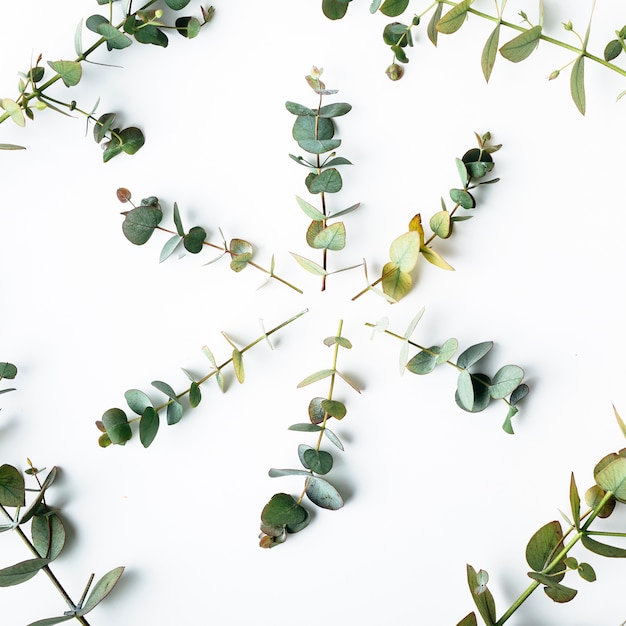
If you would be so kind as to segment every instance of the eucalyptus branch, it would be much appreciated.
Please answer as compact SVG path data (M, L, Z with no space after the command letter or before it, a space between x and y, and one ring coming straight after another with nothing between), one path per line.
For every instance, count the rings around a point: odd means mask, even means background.
M314 397L308 405L309 422L292 424L288 430L302 432L315 433L316 441L314 446L300 444L298 448L298 458L305 469L269 469L269 477L295 476L305 476L303 491L297 499L286 493L276 493L262 510L261 523L260 547L271 548L285 541L289 533L296 533L308 526L310 519L310 513L302 503L305 496L316 506L327 509L336 510L343 507L344 501L338 490L325 478L320 478L330 472L333 466L333 457L331 453L320 448L325 437L340 450L344 450L343 444L338 436L328 428L328 421L332 418L340 420L347 414L346 404L335 399L334 394L336 378L340 378L360 394L360 389L348 378L337 369L339 348L351 349L352 343L342 335L343 321L340 320L337 335L325 338L324 345L334 348L331 368L318 371L308 376L298 384L299 388L330 378L329 390L326 398Z
M134 154L144 145L144 133L136 127L118 128L113 127L116 113L106 113L97 119L93 117L97 104L90 113L78 108L75 101L68 102L48 95L47 90L61 80L67 88L78 85L83 76L83 64L96 50L105 45L109 51L128 47L135 41L139 43L167 47L169 40L163 29L174 29L185 38L192 38L198 35L202 27L211 20L214 9L201 7L202 19L190 16L179 17L172 26L160 21L164 13L162 9L147 10L158 1L150 0L134 12L130 12L130 3L123 11L123 20L113 25L113 0L98 0L98 5L106 4L110 7L108 17L98 14L91 15L85 22L86 29L100 36L91 46L83 50L82 35L82 19L75 33L74 46L77 57L73 60L48 61L48 65L55 73L44 82L46 70L41 64L42 56L38 56L35 65L24 72L19 72L18 95L15 99L9 98L0 98L0 106L4 111L0 116L0 123L10 119L20 127L24 127L27 119L34 120L36 111L50 109L66 115L73 111L81 113L90 121L95 121L94 138L97 143L102 143L104 162L121 153ZM163 0L171 10L180 11L188 5L191 0ZM10 144L0 144L0 149L20 149L23 147Z
M573 473L570 478L569 495L572 519L564 517L568 527L565 533L560 521L556 520L547 523L534 533L526 548L526 560L531 569L528 575L533 581L498 619L494 599L487 585L490 576L483 570L476 571L471 565L467 565L467 577L468 585L479 615L488 626L502 626L520 607L538 587L542 586L547 596L556 603L570 602L577 594L577 590L560 583L569 571L576 571L583 580L593 583L596 579L596 573L591 565L570 555L571 550L580 542L588 551L601 556L613 558L626 558L626 549L597 541L593 536L624 538L624 532L602 531L591 531L590 526L599 518L608 518L618 504L626 504L626 448L601 458L594 469L594 484L586 491L584 499L588 509L582 514L580 496ZM456 626L478 626L476 612L470 612ZM622 432L626 437L626 426L614 408L616 418Z
M225 340L233 347L231 357L218 365L211 351L207 346L203 346L203 352L210 361L212 368L204 377L196 378L184 369L183 371L192 384L178 394L168 383L157 380L152 382L152 386L166 396L166 400L155 404L146 393L138 389L127 390L124 395L128 406L135 415L129 419L125 411L119 408L111 408L104 412L102 419L95 423L101 433L98 444L102 447L107 447L112 444L125 445L133 436L131 424L138 422L140 441L145 448L151 445L159 430L161 413L165 411L167 424L172 425L178 423L183 416L186 408L182 401L186 397L188 408L196 408L203 398L200 386L214 377L223 393L226 389L222 370L232 364L236 379L242 385L245 378L243 355L265 339L273 350L269 337L309 311L306 309L266 332L244 347L240 348L223 332Z
M266 269L252 260L254 249L251 243L243 239L233 238L228 245L222 235L222 245L216 244L206 240L207 234L206 230L198 225L186 231L183 227L178 205L174 202L173 213L174 231L164 228L160 224L163 217L163 213L158 199L154 196L142 199L139 207L132 202L130 190L120 187L117 191L117 198L123 203L130 203L134 208L121 214L125 216L122 226L124 234L129 241L136 245L144 245L150 238L156 229L170 235L163 247L160 254L160 262L164 261L182 246L187 251L196 255L206 247L215 249L221 252L218 257L206 264L213 263L228 254L231 259L230 266L233 271L240 272L248 266L254 267L267 275L269 280L273 279L302 294L300 289L274 273L275 264L273 255L270 264L270 269Z
M399 358L400 374L406 370L417 375L429 374L439 365L445 364L454 368L458 373L455 401L460 408L468 412L476 413L485 410L492 400L501 400L507 405L507 414L502 427L505 432L513 435L512 419L519 411L517 404L529 393L529 387L523 382L524 370L516 365L504 365L491 377L483 373L469 370L490 352L494 345L491 340L470 346L458 355L456 363L451 360L458 349L458 340L451 337L441 344L426 347L415 342L410 339L424 312L423 307L410 323L403 336L387 329L388 321L385 317L376 324L366 322L366 326L402 341L402 345ZM420 350L412 358L408 359L409 345Z
M38 485L38 489L26 489L24 476L20 470L8 464L0 465L0 511L8 524L0 524L0 532L13 530L27 547L33 557L0 570L0 587L12 586L28 581L40 571L44 572L70 608L63 615L34 622L27 626L49 626L74 619L84 626L89 626L86 616L112 591L124 571L124 567L118 567L105 574L96 584L88 595L94 575L91 574L80 601L76 604L51 570L49 564L59 556L65 544L66 538L66 530L58 510L51 508L46 502L45 494L56 478L58 468L52 467L42 484L37 476L44 469L38 469L28 460L29 467L24 473L34 477ZM34 492L34 496L27 503L26 492ZM30 525L30 539L23 529ZM16 509L12 514L8 508Z
M334 118L347 114L353 108L348 103L335 103L323 106L323 96L336 94L337 90L326 89L325 85L320 79L323 70L313 67L310 74L305 77L308 84L318 95L318 105L316 110L291 101L286 102L286 109L296 117L292 131L293 137L301 148L311 156L306 158L289 154L290 158L309 170L305 183L310 194L319 195L321 207L317 208L302 198L295 196L300 209L312 220L306 234L306 241L311 248L322 250L322 265L294 253L291 254L303 268L313 274L322 277L322 292L326 287L326 279L328 275L356 267L354 266L330 272L327 266L327 254L329 250L334 251L343 250L346 242L346 230L343 221L329 223L329 220L341 217L359 208L359 202L345 209L330 213L327 204L327 194L339 192L343 185L342 177L336 166L352 164L343 157L337 157L335 151L341 144L341 140L334 138L335 130Z
M616 37L607 43L602 54L591 53L587 48L596 0L592 1L590 16L584 35L577 33L570 20L562 23L564 30L574 36L577 44L572 44L547 35L543 32L544 16L543 0L540 4L538 23L534 25L524 11L519 12L523 25L502 18L507 0L496 0L496 16L472 8L473 0L435 0L422 13L414 15L409 23L393 22L384 27L383 38L393 53L393 62L385 71L392 80L399 80L404 74L403 65L410 62L405 49L413 46L412 29L420 24L423 17L432 12L427 28L427 36L436 47L439 34L453 34L459 30L470 15L492 22L496 25L484 45L481 56L481 65L486 82L490 78L498 53L511 62L518 63L529 57L542 41L573 53L575 57L563 67L555 70L549 76L550 80L557 78L564 69L571 66L570 81L570 94L579 111L584 114L586 110L585 80L584 75L586 59L626 77L626 69L612 62L625 52L626 26L615 30ZM380 12L389 17L398 17L408 9L411 0L373 0L370 7L371 13ZM350 0L322 0L322 8L326 16L333 20L342 18L346 13ZM517 33L512 39L500 46L500 38L502 26ZM619 94L618 100L626 93L625 89ZM444 7L450 7L444 15Z
M448 210L445 200L441 198L441 210L432 216L429 223L432 233L426 241L420 214L415 215L409 223L409 230L392 242L390 249L390 261L384 265L381 276L370 284L367 272L367 267L364 263L366 280L369 285L351 299L355 300L371 290L392 303L397 302L409 292L413 282L412 273L421 255L430 263L445 270L455 269L437 253L430 245L436 238L447 239L452 235L454 223L470 219L473 215L455 216L459 207L468 210L476 208L476 199L470 191L479 186L498 182L499 178L476 182L485 177L495 167L491 154L500 149L501 145L490 145L491 134L488 132L481 136L477 135L479 147L468 150L461 159L456 158L456 166L461 180L462 188L452 188L449 192L450 199L455 203L452 209ZM375 287L382 282L382 290Z

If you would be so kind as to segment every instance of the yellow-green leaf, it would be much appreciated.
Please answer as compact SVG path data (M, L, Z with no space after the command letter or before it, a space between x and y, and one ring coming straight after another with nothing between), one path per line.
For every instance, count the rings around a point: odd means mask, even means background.
M586 101L584 79L584 56L580 55L576 60L573 65L570 78L570 88L572 97L580 113L584 115L586 110Z
M419 256L421 240L420 233L416 231L409 231L394 240L390 247L390 257L393 264L403 273L412 271L416 264Z
M486 81L488 82L493 68L494 66L499 44L500 24L498 24L487 40L483 49L481 61L482 70Z
M425 259L432 264L445 270L454 271L454 268L446 261L436 252L431 248L427 246L422 246L420 249Z
M52 61L47 63L61 78L67 87L75 86L79 83L82 76L82 67L80 63L75 61L58 60L60 61Z
M409 273L401 270L394 262L386 264L383 268L382 277L382 284L383 292L397 302L408 293L412 284L412 278Z
M538 25L525 31L510 41L503 45L500 49L500 53L509 61L517 63L527 58L536 48L541 37L542 27Z
M21 107L13 100L8 98L4 98L0 103L3 109L9 114L11 118L18 126L23 127L25 126L25 119ZM14 148L4 148L7 149L16 149Z
M449 11L437 22L436 27L437 31L444 34L451 34L459 30L463 24L466 18L468 10L473 3L473 0L464 0L456 5Z
M243 360L242 353L238 350L234 348L232 355L232 360L235 373L237 379L239 383L243 383L245 378Z

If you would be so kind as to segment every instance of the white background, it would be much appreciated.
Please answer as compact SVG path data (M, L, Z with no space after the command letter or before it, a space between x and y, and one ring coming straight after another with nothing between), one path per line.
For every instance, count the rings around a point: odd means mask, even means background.
M217 2L214 21L194 41L172 36L168 49L140 46L92 57L124 68L85 65L81 85L51 91L88 109L100 98L99 113L118 110L122 124L141 126L147 145L133 158L122 154L106 165L82 122L45 111L24 129L3 123L0 141L26 145L27 151L1 153L0 244L2 268L0 359L18 364L17 392L1 396L1 462L25 468L28 456L39 466L59 465L62 474L48 501L61 507L71 536L53 570L76 600L90 572L98 576L120 564L127 568L117 589L89 618L91 625L217 624L224 625L455 624L473 608L465 577L465 563L488 570L500 615L528 585L524 549L533 532L567 508L571 470L582 492L591 485L593 464L624 445L610 403L626 414L624 306L624 106L614 98L626 87L618 75L587 62L588 115L580 116L569 96L568 71L552 83L545 78L572 58L566 51L543 43L531 58L517 66L499 58L488 86L480 71L480 52L492 26L476 17L434 49L420 26L404 79L392 84L383 73L392 58L380 35L388 17L368 14L368 1L353 2L346 19L334 23L323 17L319 1ZM315 107L317 98L303 80L313 64L324 68L324 79L354 111L338 120L339 152L355 164L342 169L344 189L330 200L336 210L360 201L363 207L345 218L349 241L344 251L329 255L334 268L367 261L372 275L380 271L390 243L419 211L426 222L458 180L453 160L475 145L474 132L490 131L503 148L494 156L500 183L480 190L474 216L437 248L457 270L448 273L420 261L414 290L400 303L392 306L372 294L349 301L365 285L361 269L329 277L327 292L290 257L290 251L316 258L303 239L308 220L295 204L295 195L307 196L303 170L286 156L300 151L291 137L292 116L283 107L287 99ZM347 403L348 416L334 428L347 444L329 477L347 497L342 511L315 510L312 525L272 551L257 546L260 510L275 491L301 492L300 479L269 479L269 467L298 467L297 445L313 438L286 428L305 419L309 398L327 393L326 383L296 390L296 383L315 370L331 367L332 352L321 341L336 331L340 318L354 349L340 352L339 367L364 387L361 396L338 384L336 398ZM245 356L247 379L241 388L229 372L226 395L207 384L203 403L173 428L164 427L147 451L135 437L124 447L98 448L95 422L111 406L125 407L123 392L161 378L181 390L187 384L181 366L199 375L209 370L200 348L208 343L221 362L231 353L221 329L242 346L259 336L258 317L270 328L307 307L310 312L275 336L275 351L261 344ZM455 371L444 366L426 378L397 372L398 341L371 333L363 324L388 315L391 329L401 333L422 305L427 310L413 338L428 346L456 336L462 348L489 339L496 345L486 364L492 372L508 362L524 366L531 391L514 423L514 437L500 430L506 407L498 402L476 416L462 411L454 403ZM163 235L138 248L124 239L115 189L128 186L137 198L159 195L168 227L176 200L186 226L201 224L217 242L219 231L252 241L261 266L275 253L277 272L306 290L301 296L274 282L256 291L264 276L252 268L235 275L226 261L206 267L210 253L157 263ZM72 59L76 23L99 9L96 3L34 1L2 4L0 95L15 98L17 74L41 51L45 60ZM626 619L623 591L625 565L579 550L574 555L593 564L599 580L590 585L571 573L565 580L580 591L569 605L556 605L538 590L509 622L516 625L616 626ZM15 626L62 613L66 606L42 573L30 582L0 591L2 625ZM589 48L599 55L626 19L621 0L598 0ZM569 19L584 33L591 3L546 0L546 33L567 39L560 23ZM16 535L4 533L0 568L29 556ZM514 22L522 8L536 21L536 3L510 1L505 14ZM605 527L626 529L626 516L622 510ZM491 13L494 3L478 0L474 7Z

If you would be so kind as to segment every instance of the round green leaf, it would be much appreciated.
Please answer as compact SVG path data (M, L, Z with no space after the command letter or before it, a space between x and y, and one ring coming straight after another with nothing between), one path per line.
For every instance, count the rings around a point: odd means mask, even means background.
M322 171L321 173L310 180L309 189L310 192L315 194L320 193L335 193L341 190L342 186L342 179L339 171L334 168L330 168Z
M337 139L318 140L312 139L308 139L304 140L299 140L298 145L304 150L312 154L321 154L337 149L341 144L341 140Z
M133 33L136 40L140 43L147 44L151 44L163 47L167 47L168 43L168 37L164 32L152 24L142 25L142 28L137 28Z
M306 495L313 503L322 508L336 510L342 507L344 503L343 499L335 487L325 480L314 476L310 481L306 491Z
M546 524L533 534L527 545L526 552L526 559L529 566L536 572L541 572L550 563L554 556L554 550L561 542L563 535L560 522L553 521ZM554 576L554 581L558 582L564 577L564 572Z
M523 379L524 375L524 370L516 365L505 365L494 375L489 392L492 398L496 399L500 399L504 398L510 394L516 389Z
M11 118L18 126L23 127L25 126L25 119L21 107L13 100L9 98L5 98L0 101L0 106L9 114Z
M112 444L124 445L132 437L132 432L125 412L118 408L113 408L106 411L102 417L102 422L109 438Z
M316 112L308 107L291 101L286 101L285 105L288 111L293 114L299 116L315 116Z
M305 140L329 140L333 138L335 130L332 120L328 118L315 117L308 115L298 116L295 121L292 130L292 136L298 142Z
M449 211L439 211L432 216L430 220L430 227L434 234L443 239L450 237L452 230L452 223Z
M328 413L328 414L336 419L343 419L347 412L345 405L339 401L324 399L321 403L322 409Z
M384 293L395 301L402 299L409 291L412 284L412 279L411 274L407 271L402 271L395 263L391 262L384 265L382 273L382 288Z
M281 526L300 524L307 516L306 511L302 506L298 505L296 501L291 495L283 493L279 493L274 495L262 510L261 517L263 524L270 526Z
M161 220L163 215L161 209L157 206L139 206L126 213L122 228L124 234L129 241L136 245L142 245L148 241Z
M484 357L493 347L493 343L491 340L486 342L482 342L471 346L459 355L457 362L458 366L465 369L470 367Z
M183 244L186 250L193 254L198 254L202 249L207 235L204 228L197 226L191 228L189 232L183 237Z
M16 366L14 364L7 362L0 362L0 379L4 378L5 379L14 379L16 376L18 371Z
M415 374L424 375L432 372L437 364L438 355L437 353L440 348L436 346L429 348L429 352L422 350L412 357L406 365L406 369Z
M340 19L344 17L347 11L350 0L322 0L322 8L324 15L328 18L332 20Z
M320 108L319 113L320 118L328 118L341 116L347 114L352 108L351 104L345 103L331 103L333 104L326 105Z
M325 475L332 469L333 463L333 458L331 454L325 451L312 449L309 449L303 452L303 458L310 469L317 474Z
M80 63L76 61L58 60L60 61L49 61L48 64L61 78L64 83L67 87L75 86L79 83L82 76L82 67Z
M393 240L389 252L391 261L401 272L410 272L415 266L419 257L421 241L420 233L417 231L410 231Z
M319 397L315 397L310 401L308 409L309 416L312 424L319 424L323 422L326 412L322 406L322 402L325 401L325 398Z
M165 0L165 2L169 8L176 11L180 10L184 8L189 4L190 0Z
M178 33L185 37L190 39L195 37L199 34L201 29L201 25L198 19L194 17L181 17L176 20L175 25Z
M19 470L12 466L4 463L0 468L0 505L12 507L24 506L25 502L25 486L23 476Z
M147 407L152 407L153 404L149 397L142 391L137 389L130 389L125 392L124 396L130 409L138 415L142 415Z
M475 413L484 410L488 405L491 399L489 392L489 386L491 382L488 376L481 374L470 374L465 369L459 377L455 397L456 402L462 408L467 411ZM470 393L467 382L471 382L471 404L470 401ZM466 380L469 375L470 381Z
M345 247L346 239L346 231L343 222L336 222L318 232L313 239L313 247L317 249L340 250ZM312 222L316 224L319 222Z
M607 492L613 492L615 497L619 501L626 501L626 457L619 456L604 467L596 474L595 479L598 486Z
M476 206L475 200L471 194L465 190L461 189L454 188L450 190L450 197L452 201L458 204L465 209L470 209Z
M122 143L120 145L121 149L127 154L133 155L145 144L145 138L142 131L135 127L130 127L122 130L119 134L122 139Z

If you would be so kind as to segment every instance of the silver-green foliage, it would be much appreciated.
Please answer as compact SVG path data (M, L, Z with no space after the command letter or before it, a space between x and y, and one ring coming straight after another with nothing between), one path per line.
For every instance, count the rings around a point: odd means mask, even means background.
M342 335L343 322L340 322L337 334L324 339L324 345L333 348L333 360L331 368L316 371L303 379L298 385L298 389L323 380L329 380L329 391L326 397L315 397L309 402L308 413L309 421L293 424L288 430L306 433L314 433L316 440L314 446L300 444L298 448L298 457L304 469L279 469L273 468L269 470L269 477L298 476L305 477L304 489L296 500L292 495L280 492L274 495L262 510L260 544L264 548L271 548L285 541L288 534L298 532L309 524L311 517L309 511L302 504L304 497L317 506L325 509L336 510L343 507L344 501L340 493L326 477L333 467L333 458L332 453L321 448L324 438L342 452L344 447L340 439L328 426L329 419L342 420L347 412L345 404L333 397L337 376L359 393L360 389L347 377L337 369L337 364L339 348L351 349L352 343Z
M458 350L458 341L451 337L439 345L423 346L410 339L425 309L421 309L402 336L386 329L387 319L376 324L365 324L403 341L399 359L401 374L405 369L416 375L425 375L434 371L437 366L445 364L457 370L457 381L455 399L458 406L465 411L474 413L484 411L492 400L502 400L507 406L507 413L502 427L505 432L513 435L512 419L519 411L517 405L529 392L528 386L523 382L524 370L516 365L505 365L498 369L493 376L475 370L474 366L482 360L493 348L493 341L487 341L472 345L459 354L455 363L452 359ZM420 350L409 359L409 346Z
M0 362L0 381L4 379L10 380L14 379L17 375L18 371L16 366L9 362ZM14 390L16 389L12 387L0 389L0 395Z
M212 368L205 376L198 378L183 370L190 382L189 386L177 393L169 383L158 380L152 382L152 387L166 397L156 402L146 393L138 389L128 389L124 395L128 408L136 415L129 418L125 410L118 408L109 408L95 424L101 433L98 442L101 447L107 447L112 444L125 445L133 436L132 424L138 423L139 437L143 446L147 448L152 444L159 430L161 418L164 414L168 425L174 425L181 420L187 408L196 408L202 401L201 385L214 377L219 388L225 392L226 386L223 370L231 364L238 383L243 384L245 377L243 354L265 339L272 348L268 337L308 312L304 310L268 331L244 347L239 348L225 333L221 333L232 348L231 357L219 365L208 346L203 346L203 352L210 362Z
M297 195L296 200L299 207L311 221L306 234L306 241L311 248L323 251L322 265L300 255L292 253L297 262L306 270L315 275L322 277L322 291L326 287L326 278L330 273L327 267L327 251L338 251L344 249L346 242L346 229L343 221L330 221L354 211L359 207L359 203L331 213L327 206L327 194L333 194L342 190L343 182L338 166L351 165L349 160L343 157L337 157L335 151L341 144L341 140L336 138L334 118L347 114L352 108L350 104L340 102L323 105L323 96L337 94L337 90L328 90L320 78L323 70L313 67L310 74L305 77L309 85L318 96L318 108L312 108L290 101L286 103L287 110L296 117L291 134L301 149L308 153L308 157L289 155L293 160L307 169L308 173L305 179L305 184L309 193L319 197L319 208Z
M553 71L549 76L551 80L557 78L563 70L571 66L570 75L570 94L578 110L584 115L586 110L585 75L585 63L589 61L601 65L626 77L626 69L614 63L626 50L626 26L615 30L615 37L607 43L602 54L593 54L587 49L592 22L591 17L583 34L579 34L574 28L571 21L562 22L563 27L573 38L574 44L559 40L544 34L544 2L540 0L537 22L533 24L525 11L519 11L519 23L502 18L508 0L495 0L496 14L492 15L472 8L474 0L435 0L423 11L414 15L408 23L395 21L386 25L383 31L383 39L393 52L393 62L385 71L392 80L399 80L404 75L403 65L410 62L405 50L413 46L412 29L420 25L424 16L431 12L427 27L427 35L433 45L437 46L440 34L448 35L457 32L470 17L491 21L494 26L482 48L481 66L486 82L490 79L498 54L512 63L518 63L528 58L538 47L540 43L555 45L567 50L574 55L566 65ZM373 0L369 8L372 13L379 12L389 17L398 17L409 9L409 0ZM351 0L322 0L322 9L327 17L334 20L343 18ZM511 39L501 45L501 34L503 27L516 33ZM595 7L595 0L592 0L591 16ZM618 99L626 94L626 90L619 94Z
M441 209L430 218L429 224L432 234L427 240L420 214L415 215L409 222L408 232L401 235L392 242L389 252L390 260L383 267L381 276L370 284L365 267L368 286L352 298L355 300L368 291L372 291L385 298L392 303L399 302L409 291L413 283L412 273L421 255L430 263L445 270L455 269L434 250L431 244L436 238L445 239L451 237L455 223L470 219L472 215L455 215L459 208L469 210L477 207L474 188L498 182L499 178L482 180L494 167L492 154L499 150L501 145L491 145L491 134L487 132L481 136L477 134L478 147L467 150L463 156L455 161L462 187L449 189L449 198L455 205L449 210L443 196L441 200ZM376 288L380 282L382 289Z
M61 554L66 542L66 528L58 509L48 505L46 501L46 493L57 477L57 469L53 467L42 482L37 475L43 471L33 466L29 460L29 467L24 473L35 478L36 489L27 489L24 474L16 467L6 464L0 465L0 532L14 531L22 540L32 555L30 558L0 569L0 587L8 587L26 582L41 572L45 573L60 593L70 609L59 616L31 622L28 626L49 626L75 619L84 626L89 626L85 616L107 597L121 577L125 567L117 567L107 573L92 587L93 573L89 578L79 603L74 603L50 569L50 564Z
M42 56L38 56L35 63L23 72L19 72L18 96L14 98L0 98L0 123L10 119L20 127L25 126L27 119L34 120L35 112L50 109L65 115L77 113L85 117L88 124L94 122L93 137L97 144L102 144L104 163L122 153L133 155L144 145L144 133L137 126L123 128L116 126L116 113L104 113L98 117L94 116L98 103L89 111L80 108L74 100L69 101L50 95L49 89L60 81L68 88L78 85L82 79L84 64L94 51L105 45L109 51L120 50L129 46L135 41L139 43L167 47L169 40L165 30L174 30L184 37L192 38L198 35L201 28L211 20L215 9L201 7L201 19L191 16L178 17L173 25L163 22L164 10L149 8L156 4L156 0L150 0L137 10L131 11L131 3L120 3L122 14L119 22L113 23L113 4L117 0L97 0L99 5L108 5L108 15L94 14L86 18L84 26L99 37L86 48L83 44L83 21L79 23L75 33L74 44L77 57L73 60L63 59L48 61L47 66L55 73L47 78ZM180 11L188 5L190 0L165 0L165 4L173 11ZM13 150L23 148L12 144L0 144L0 149Z
M144 245L151 237L156 229L170 235L163 246L159 258L161 263L181 248L193 254L198 254L206 247L220 251L219 256L208 263L212 263L227 255L231 258L230 266L233 271L240 272L248 266L254 267L267 275L269 280L273 279L300 293L301 290L274 273L274 258L272 258L269 269L265 269L252 260L254 252L253 245L244 239L234 238L228 244L223 236L221 245L207 241L207 232L203 227L195 226L186 231L183 226L178 204L174 202L173 213L174 231L162 227L163 212L158 198L154 196L142 199L138 206L133 203L131 192L125 188L118 188L116 197L123 203L132 203L133 209L123 212L124 218L122 229L125 237L134 245Z
M487 585L489 577L485 570L476 571L471 565L467 564L467 582L479 616L487 626L502 626L537 588L542 587L546 595L557 604L572 601L577 594L577 589L563 585L562 581L569 572L575 571L585 581L592 582L596 581L596 573L590 564L579 560L569 554L579 542L589 551L597 555L612 558L626 558L626 549L606 542L606 538L625 538L626 533L610 530L591 530L591 525L599 519L610 517L618 505L626 504L626 448L616 453L608 454L597 463L593 471L594 483L584 494L584 501L588 508L584 511L580 510L582 502L573 473L570 478L569 495L571 518L564 515L565 527L559 519L546 523L533 534L526 547L526 560L530 569L528 575L532 582L501 616L497 617L495 600ZM478 617L476 612L470 612L456 626L478 626ZM615 415L622 432L626 437L626 426L615 410Z

